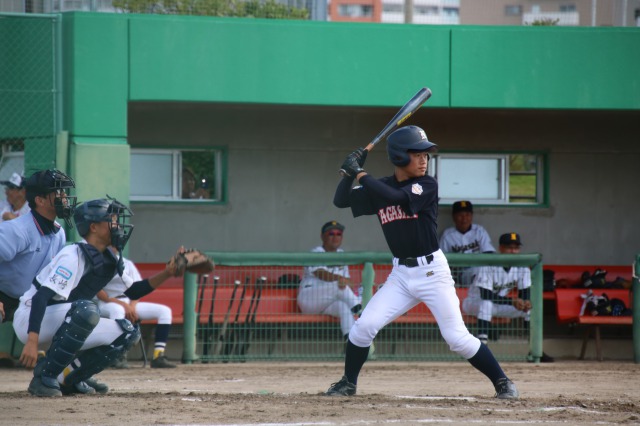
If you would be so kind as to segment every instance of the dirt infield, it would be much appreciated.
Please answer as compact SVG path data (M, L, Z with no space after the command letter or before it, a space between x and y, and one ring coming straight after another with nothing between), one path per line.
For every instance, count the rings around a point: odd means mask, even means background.
M550 364L506 363L505 371L518 385L522 398L518 401L499 401L493 398L493 390L488 380L466 363L393 363L372 361L366 364L359 381L358 395L350 398L325 397L320 394L341 376L342 363L272 363L181 365L173 370L156 370L137 368L105 371L96 377L110 385L113 391L103 396L76 396L48 399L32 397L25 391L32 373L22 370L0 370L0 408L2 424L19 425L63 424L68 425L139 425L192 424L207 425L234 424L306 425L429 424L528 424L535 423L572 425L611 424L640 424L640 365L631 363L562 361Z

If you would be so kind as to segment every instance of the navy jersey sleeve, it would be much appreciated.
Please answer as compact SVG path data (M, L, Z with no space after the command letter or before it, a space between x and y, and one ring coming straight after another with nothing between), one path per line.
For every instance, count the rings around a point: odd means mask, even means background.
M351 191L349 195L349 203L354 217L366 215L371 215L376 213L376 209L372 199L365 189L361 186L355 186Z
M428 206L432 205L438 201L438 187L437 182L432 176L425 176L411 182L401 188L404 193L408 195L408 199L407 214L414 214L426 209Z

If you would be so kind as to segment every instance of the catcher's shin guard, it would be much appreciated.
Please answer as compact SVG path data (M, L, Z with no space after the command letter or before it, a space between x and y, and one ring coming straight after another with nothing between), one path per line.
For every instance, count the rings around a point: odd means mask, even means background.
M140 330L138 326L125 319L116 320L124 332L110 344L100 346L86 350L78 357L79 367L75 369L65 377L65 385L73 385L90 378L111 365L139 341L141 336Z
M100 315L99 310L96 304L87 300L79 300L72 303L70 308L63 323L58 329L48 350L45 356L34 371L34 376L39 376L50 379L56 379L59 374L63 371L65 367L71 363L82 346L100 320Z

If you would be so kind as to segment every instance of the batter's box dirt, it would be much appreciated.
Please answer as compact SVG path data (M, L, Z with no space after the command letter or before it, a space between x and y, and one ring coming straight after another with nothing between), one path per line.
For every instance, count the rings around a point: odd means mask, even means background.
M522 396L517 402L493 399L493 388L486 378L466 363L396 363L371 361L365 365L358 383L358 394L353 397L328 397L321 394L342 375L342 363L271 363L183 365L171 370L132 368L125 370L107 370L96 376L111 387L110 393L103 396L75 396L50 399L31 397L26 390L32 373L24 370L1 370L0 407L4 424L27 425L57 424L72 425L186 425L190 424L207 425L237 424L250 425L347 425L484 424L606 425L620 424L627 425L640 424L640 366L632 363L558 362L551 364L504 363L505 371L517 384Z

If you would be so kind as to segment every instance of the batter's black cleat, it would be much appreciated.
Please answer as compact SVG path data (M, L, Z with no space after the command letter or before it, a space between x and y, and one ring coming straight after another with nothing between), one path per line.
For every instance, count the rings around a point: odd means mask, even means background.
M76 394L81 395L86 395L95 394L96 390L92 387L90 387L85 381L81 381L71 385L64 384L60 385L60 389L63 395L72 395Z
M42 397L58 397L62 395L59 385L56 379L49 378L45 378L46 385L40 376L34 376L29 385L28 389L29 393L35 396Z
M109 388L107 384L100 382L94 378L90 377L84 381L88 386L94 389L96 393L101 394L106 394L109 390Z
M157 358L152 360L150 364L151 368L176 368L175 364L169 362L166 356L162 355Z
M349 382L346 376L343 376L339 382L333 383L325 394L325 395L330 396L351 396L356 394L356 385Z
M519 398L519 393L515 385L512 381L507 378L501 378L496 382L495 387L496 393L495 397L499 399L514 399L514 400Z

